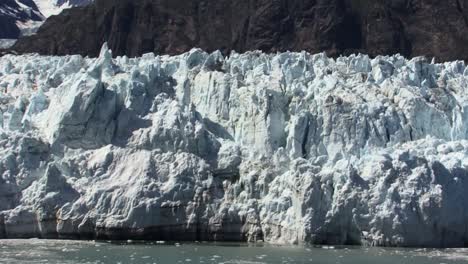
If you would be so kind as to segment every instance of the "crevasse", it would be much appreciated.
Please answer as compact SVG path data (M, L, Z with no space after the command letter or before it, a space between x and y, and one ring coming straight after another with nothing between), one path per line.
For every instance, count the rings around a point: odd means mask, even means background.
M259 52L233 53L225 58L219 51L209 54L196 49L178 56L157 56L148 53L140 58L113 57L105 44L98 59L84 58L80 56L48 57L33 55L0 57L0 124L0 237L190 240L264 241L276 243L360 244L364 245L448 247L468 245L468 72L464 62L434 63L422 58L407 60L400 56L370 58L364 54L332 59L323 54L293 53L264 54Z

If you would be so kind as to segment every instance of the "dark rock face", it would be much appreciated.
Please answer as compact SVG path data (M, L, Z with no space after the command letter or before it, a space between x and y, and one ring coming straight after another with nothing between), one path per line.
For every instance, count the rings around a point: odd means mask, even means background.
M20 35L21 31L16 22L37 21L41 21L44 19L37 7L35 3L31 0L21 0L17 1L13 0L0 0L0 39L16 39ZM25 6L20 6L18 2L24 5Z
M37 52L43 54L78 54L96 56L103 42L107 41L115 55L137 56L147 52L174 54L183 52L197 46L208 51L219 49L226 52L233 50L240 52L257 49L269 52L290 50L294 51L305 50L315 53L325 51L332 56L357 52L367 53L371 55L400 53L406 56L434 56L441 60L468 59L468 0L267 0L173 0L169 1L157 0L97 0L94 4L87 7L67 10L60 15L51 18L42 26L37 35L21 39L13 48L20 52Z

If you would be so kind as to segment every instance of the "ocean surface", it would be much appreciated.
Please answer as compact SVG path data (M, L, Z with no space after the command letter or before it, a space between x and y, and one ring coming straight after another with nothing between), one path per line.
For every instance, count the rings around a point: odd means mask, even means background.
M157 263L161 264L186 263L237 263L241 264L282 263L311 263L334 264L338 263L349 264L437 264L449 264L468 263L468 249L415 249L381 248L341 247L314 247L292 246L277 246L265 244L213 243L169 243L165 242L143 243L121 243L86 241L41 240L35 239L27 240L0 240L0 263L117 263Z

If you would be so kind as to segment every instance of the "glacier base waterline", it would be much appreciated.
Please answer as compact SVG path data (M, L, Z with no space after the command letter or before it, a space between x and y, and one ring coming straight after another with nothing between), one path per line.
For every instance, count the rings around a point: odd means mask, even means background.
M328 264L332 263L351 264L390 264L397 263L408 264L465 264L468 259L468 249L438 249L378 248L347 246L319 246L273 245L266 243L212 242L199 242L173 243L162 241L153 242L135 241L130 243L124 242L112 242L26 239L28 240L0 240L0 263L11 263L34 264L39 262L53 264L112 263L127 263L140 264L163 263L194 263L217 264L221 263L234 264L300 264L315 263Z
M458 247L468 245L468 69L462 61L434 64L423 58L407 60L400 56L370 58L364 54L332 59L323 54L293 53L266 54L251 52L223 57L219 51L209 54L197 49L178 56L157 56L148 53L140 58L113 57L105 44L98 59L78 56L49 57L36 55L4 56L0 58L1 125L0 140L0 238L65 238L247 241L280 243L348 244L382 246Z

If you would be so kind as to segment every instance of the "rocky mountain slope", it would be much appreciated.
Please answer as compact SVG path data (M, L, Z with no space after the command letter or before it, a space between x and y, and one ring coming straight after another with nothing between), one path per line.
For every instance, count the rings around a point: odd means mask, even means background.
M16 39L21 35L21 31L31 25L34 25L34 23L43 21L44 19L38 8L32 0L2 0L0 3L0 39Z
M11 46L20 36L25 36L34 34L48 16L59 14L62 10L73 7L86 5L92 2L92 0L2 0L0 3L0 49Z
M372 55L394 54L399 53L408 57L423 55L436 57L440 60L468 59L468 0L431 1L427 0L319 0L315 1L293 0L195 0L191 1L179 0L168 1L156 0L97 0L95 4L87 8L75 9L48 20L36 36L22 39L14 48L21 52L38 52L42 54L77 54L97 56L103 42L107 42L117 55L137 56L151 51L160 54L178 54L196 47L209 51L220 50L227 54L232 50L240 52L259 49L266 52L306 50L313 53L325 51L331 56L360 52Z
M422 58L407 60L400 56L370 58L363 55L330 59L325 54L293 53L266 54L251 52L223 57L219 51L209 54L196 49L178 56L158 56L147 54L140 58L119 57L114 59L105 46L96 60L79 56L45 57L36 55L14 56L8 55L0 58L1 119L0 142L0 237L14 238L19 237L115 239L268 241L278 243L313 243L440 247L465 246L468 242L468 69L460 60L437 65Z

